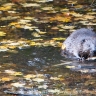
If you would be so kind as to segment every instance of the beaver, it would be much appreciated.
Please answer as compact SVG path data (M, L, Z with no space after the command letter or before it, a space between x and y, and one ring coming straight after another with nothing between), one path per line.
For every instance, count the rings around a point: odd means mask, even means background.
M63 43L61 49L62 50L61 53L62 55L68 58L71 58L74 59L72 58L80 60L85 60L89 58L90 57L96 56L96 33L90 29L84 28L80 28L82 29L79 29L72 33Z

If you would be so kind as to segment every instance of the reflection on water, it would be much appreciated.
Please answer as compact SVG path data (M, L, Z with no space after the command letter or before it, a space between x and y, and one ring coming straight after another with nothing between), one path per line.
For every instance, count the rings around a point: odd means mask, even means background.
M96 70L96 65L94 61L86 61L82 62L76 61L70 61L65 59L64 57L60 56L60 48L50 47L52 46L48 47L35 47L28 49L20 50L16 53L15 54L6 52L2 52L2 54L0 54L1 58L0 60L1 64L0 71L1 69L0 77L1 75L1 81L0 86L1 84L0 90L2 90L2 92L0 94L3 96L11 96L13 93L14 95L13 96L47 96L45 95L52 96L62 96L67 95L69 96L73 94L75 96L83 95L87 94L87 96L90 92L90 96L93 94L94 95L96 91L96 84L95 80L96 78L95 74ZM6 75L6 79L5 77Z
M68 68L72 70L72 71L76 71L84 73L95 73L96 71L96 63L95 65L96 61L94 60L87 60L85 61L81 62L83 61L79 62L81 61L65 61L67 62L64 61L63 63L54 65L52 66L66 66L66 68Z

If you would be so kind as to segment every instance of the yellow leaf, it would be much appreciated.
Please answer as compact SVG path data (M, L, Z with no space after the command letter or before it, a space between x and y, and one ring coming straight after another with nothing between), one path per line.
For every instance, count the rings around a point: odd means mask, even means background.
M0 31L0 36L6 36L6 33L2 31Z
M69 16L64 16L58 15L49 19L51 20L49 21L59 21L66 22L70 22L71 21L71 17Z
M4 81L10 81L11 79L7 77L5 77L0 80Z
M5 7L0 7L0 10L6 11L12 8L10 7L12 6L5 6L7 7L3 6Z
M19 74L20 76L23 75L21 72L16 72L12 75L18 76Z
M30 44L31 46L35 46L37 44L35 42L31 42Z
M58 38L53 38L53 40L65 40L65 38L60 37Z
M0 51L8 51L9 49L5 46L0 46Z
M15 46L8 46L9 49L15 49L17 47Z
M40 35L45 34L47 33L45 32L41 32L40 30L39 34L42 34Z
M15 27L17 28L21 28L21 25L20 24L16 24Z
M12 22L8 25L14 25L18 24L18 22Z
M24 75L25 79L35 78L36 76L37 75L29 74L25 76Z

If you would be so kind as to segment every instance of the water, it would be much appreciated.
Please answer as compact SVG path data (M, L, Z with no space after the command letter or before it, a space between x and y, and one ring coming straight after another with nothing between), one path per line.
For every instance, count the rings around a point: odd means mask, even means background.
M81 22L81 23L76 20L80 17L76 16L73 23L73 21L67 22L68 17L65 21L61 17L60 19L61 21L57 20L51 22L49 17L54 17L52 16L58 15L62 17L62 13L65 18L70 12L67 14L61 12L65 12L64 8L70 8L70 4L66 7L66 2L64 2L59 5L58 6L58 2L54 1L54 3L50 0L44 3L30 0L28 0L27 3L31 3L36 5L37 6L36 4L41 4L42 6L36 7L35 8L33 4L31 7L23 7L12 3L14 6L13 5L11 9L2 9L1 7L0 16L1 17L0 24L0 30L4 32L2 33L1 31L0 36L0 95L3 96L95 96L96 92L96 61L94 60L84 61L84 62L69 60L65 58L60 55L61 49L61 45L62 43L65 39L73 30L73 29L69 29L74 27L74 29L74 30L79 28L85 27L88 25L82 25L85 24L87 20ZM93 19L90 19L91 24L96 23L95 21L96 17L94 18L92 17ZM83 15L88 13L86 12L82 12L85 10L79 10L79 15L83 13ZM7 3L11 6L9 1L4 1L1 5L5 2L5 4ZM93 24L92 26L96 31L96 29ZM75 6L71 6L71 11L72 9ZM62 6L62 4L65 4L65 6ZM49 7L46 8L47 4ZM94 5L92 8L95 9ZM78 11L77 9L74 11ZM95 16L94 14L91 16ZM41 8L43 7L46 9ZM3 34L6 33L6 35ZM53 7L54 9L51 8Z

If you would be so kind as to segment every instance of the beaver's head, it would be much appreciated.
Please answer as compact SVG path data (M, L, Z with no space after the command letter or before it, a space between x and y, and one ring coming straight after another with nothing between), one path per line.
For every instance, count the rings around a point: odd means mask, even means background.
M96 40L93 39L92 41L92 37L90 40L90 38L88 39L83 40L84 42L82 44L82 51L79 51L79 55L80 57L84 57L86 59L90 57L96 56Z

